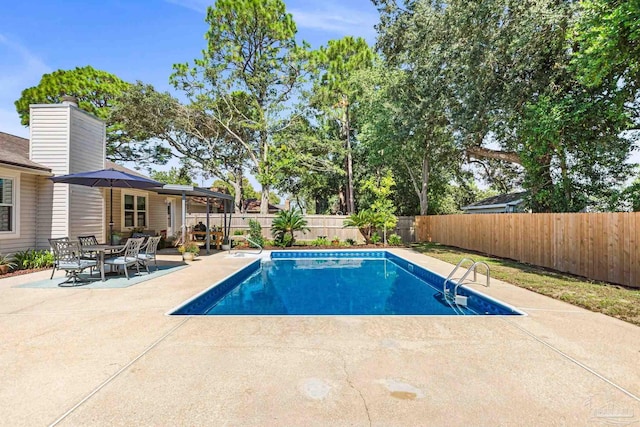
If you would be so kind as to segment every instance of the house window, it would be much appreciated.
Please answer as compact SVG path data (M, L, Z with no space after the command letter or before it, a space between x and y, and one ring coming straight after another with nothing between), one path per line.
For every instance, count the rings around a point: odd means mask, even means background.
M129 228L146 228L148 223L147 219L148 209L148 198L146 195L124 194L123 199L123 211L124 227Z
M10 178L0 177L0 232L15 232L15 180Z

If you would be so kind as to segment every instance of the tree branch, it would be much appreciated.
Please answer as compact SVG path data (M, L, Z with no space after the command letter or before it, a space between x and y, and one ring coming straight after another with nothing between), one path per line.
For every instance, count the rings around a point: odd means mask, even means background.
M470 147L465 150L467 155L476 158L481 159L486 158L506 161L511 163L520 164L521 166L522 162L519 156L516 152L503 151L490 149L478 146L473 146L475 147Z

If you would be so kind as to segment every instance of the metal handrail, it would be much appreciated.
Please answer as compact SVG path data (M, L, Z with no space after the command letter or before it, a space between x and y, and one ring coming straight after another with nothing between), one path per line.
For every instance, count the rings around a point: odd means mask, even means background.
M263 249L263 247L258 243L254 241L250 238L249 237L245 237L248 242L259 248L259 251L256 253L251 253L257 255L262 253Z
M243 238L250 243L259 248L259 250L256 254L256 252L243 252L253 255L258 255L262 253L263 249L263 247L258 243L254 241L247 236L234 236L234 238L238 237L242 237ZM231 254L231 249L232 251L231 244L231 240L229 243L229 254Z
M474 266L476 263L473 259L469 258L462 258L451 272L444 281L443 284L443 295L445 295L446 297L447 291L447 283L453 276L458 269L462 264L465 261L471 261ZM474 271L474 281L476 280L475 269Z
M454 288L453 293L454 299L456 296L458 287L462 285L468 275L472 270L474 273L474 282L477 283L476 276L477 278L476 269L478 265L484 265L486 268L486 287L490 287L490 268L486 262L479 261L481 262L474 262L474 263L456 284Z

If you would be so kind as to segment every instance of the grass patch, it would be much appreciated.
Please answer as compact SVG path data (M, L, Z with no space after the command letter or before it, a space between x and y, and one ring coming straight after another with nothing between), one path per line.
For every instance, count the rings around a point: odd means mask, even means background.
M412 245L413 249L424 254L455 265L463 257L469 257L477 261L484 261L491 267L491 276L502 281L596 312L602 313L640 326L640 290L602 282L591 281L585 278L579 277L505 259L495 258L462 249L442 245L435 243L421 243Z

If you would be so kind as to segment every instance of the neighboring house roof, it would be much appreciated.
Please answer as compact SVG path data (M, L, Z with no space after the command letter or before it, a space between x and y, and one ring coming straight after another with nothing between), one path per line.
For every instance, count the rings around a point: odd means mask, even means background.
M467 206L460 208L463 210L475 210L491 208L497 208L517 205L523 203L527 192L517 192L490 197L476 202Z
M248 199L244 201L244 212L249 213L259 213L260 209L261 201L256 199ZM206 205L206 197L193 197L190 199L190 203L201 205ZM211 206L215 207L219 210L223 209L223 204L213 198L211 201L210 199ZM269 205L269 212L277 212L283 209L282 207L270 204Z
M248 213L260 213L260 209L261 201L257 199L248 199L244 201L244 211ZM269 212L277 212L283 210L269 203Z
M40 171L51 172L51 169L38 163L34 162L29 159L29 140L25 138L20 137L2 132L0 132L0 165L5 164L5 165L14 166Z
M248 213L260 213L261 201L257 199L246 199L244 202L244 211ZM269 212L278 212L282 209L269 203L268 208Z
M205 197L201 197L195 196L190 198L189 203L195 205L199 205L206 206L207 202ZM224 209L223 208L223 204L217 199L210 199L210 207L214 207L218 210Z

